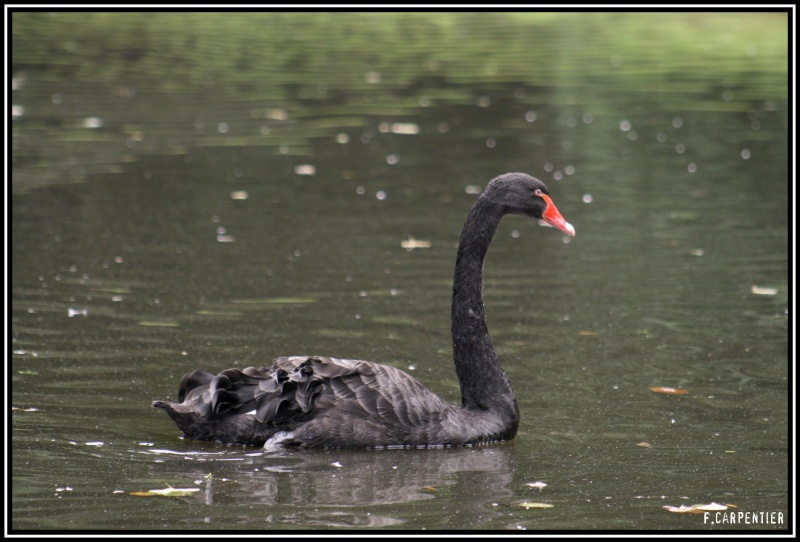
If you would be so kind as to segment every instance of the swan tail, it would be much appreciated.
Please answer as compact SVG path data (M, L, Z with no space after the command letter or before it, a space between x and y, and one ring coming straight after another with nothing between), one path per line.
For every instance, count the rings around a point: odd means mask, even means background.
M316 400L324 390L323 376L315 374L312 363L316 358L278 358L270 368L227 369L215 375L203 369L198 369L184 375L179 386L178 402L156 401L151 406L164 410L188 438L262 446L277 433L290 434L293 427L310 416ZM292 444L289 440L283 439L283 445Z

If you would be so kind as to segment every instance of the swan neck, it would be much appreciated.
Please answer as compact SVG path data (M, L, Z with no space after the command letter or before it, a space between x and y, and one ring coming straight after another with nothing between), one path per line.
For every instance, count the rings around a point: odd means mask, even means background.
M517 410L514 395L506 374L502 369L490 339L485 319L483 300L483 263L488 248L504 210L487 202L484 198L479 197L469 214L464 226L459 244L454 277L452 308L452 335L456 370L461 388L463 408L476 408L484 410Z

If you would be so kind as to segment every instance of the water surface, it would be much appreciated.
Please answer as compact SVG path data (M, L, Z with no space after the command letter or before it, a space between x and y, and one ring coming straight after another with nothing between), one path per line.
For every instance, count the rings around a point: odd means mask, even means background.
M627 15L623 14L297 15L106 15L14 14L12 145L10 395L11 528L21 530L163 529L652 530L787 529L789 520L788 190L785 14L761 14ZM309 354L368 359L400 367L455 404L461 399L451 360L449 306L456 244L466 212L488 179L507 171L524 171L546 181L561 212L578 230L574 240L518 216L503 219L486 260L485 303L493 342L518 395L523 422L514 442L458 449L275 452L187 440L150 401L175 398L180 377L189 369L264 366L275 356ZM713 522L730 516L670 513L662 507L713 503L735 505L727 511L773 514L771 523ZM168 487L201 489L188 497L136 497L130 493ZM408 249L400 244L413 238L431 246ZM654 386L687 390L686 394L656 393Z

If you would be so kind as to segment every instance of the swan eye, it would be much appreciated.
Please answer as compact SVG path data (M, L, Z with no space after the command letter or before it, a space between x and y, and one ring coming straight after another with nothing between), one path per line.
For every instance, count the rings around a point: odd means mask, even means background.
M534 190L534 195L537 196L541 197L543 193L541 189L538 188Z

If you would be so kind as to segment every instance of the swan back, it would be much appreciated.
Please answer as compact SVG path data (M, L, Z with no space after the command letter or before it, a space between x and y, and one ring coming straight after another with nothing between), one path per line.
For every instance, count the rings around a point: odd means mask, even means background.
M399 369L366 361L325 357L292 356L275 359L269 368L228 369L215 376L202 369L185 374L180 384L179 403L155 402L154 406L164 409L189 438L259 445L279 440L280 444L314 447L339 447L430 446L465 444L473 434L464 413L429 390L417 380Z

